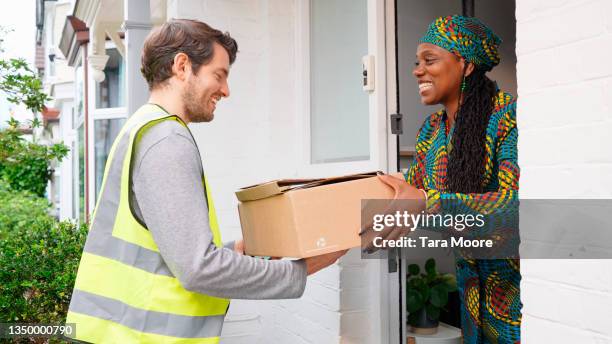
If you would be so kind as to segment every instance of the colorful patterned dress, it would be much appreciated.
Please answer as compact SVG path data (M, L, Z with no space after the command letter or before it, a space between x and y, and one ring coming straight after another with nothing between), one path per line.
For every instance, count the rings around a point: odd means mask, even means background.
M449 193L446 189L446 177L448 161L448 148L453 129L448 127L445 110L441 110L431 115L426 119L417 136L416 157L406 175L407 182L418 188L426 190L428 197L427 210L434 212L439 209L441 200L450 200L480 204L491 204L501 206L518 198L519 169L517 161L516 101L510 94L499 91L495 98L493 113L490 118L486 132L486 151L484 184L486 192L478 194ZM456 268L458 289L461 301L461 312L463 339L464 343L520 343L521 304L520 297L520 271L519 260L512 259L478 260L458 259Z

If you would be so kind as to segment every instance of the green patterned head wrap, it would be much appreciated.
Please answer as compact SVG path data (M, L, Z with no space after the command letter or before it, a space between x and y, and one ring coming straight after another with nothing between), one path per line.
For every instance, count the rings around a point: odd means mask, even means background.
M476 18L457 15L440 17L431 23L425 35L420 39L419 43L430 43L443 48L474 64L477 68L489 71L500 62L500 58L498 48L502 41L495 33Z

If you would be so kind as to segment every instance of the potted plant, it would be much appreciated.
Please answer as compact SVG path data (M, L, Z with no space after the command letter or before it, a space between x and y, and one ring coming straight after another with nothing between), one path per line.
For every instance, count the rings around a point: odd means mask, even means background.
M438 329L440 313L448 302L449 297L449 293L456 290L456 278L451 274L441 274L436 269L435 259L431 258L426 261L423 274L418 264L411 264L408 266L407 289L406 301L408 314L408 323L411 327L411 332L421 334L435 334Z

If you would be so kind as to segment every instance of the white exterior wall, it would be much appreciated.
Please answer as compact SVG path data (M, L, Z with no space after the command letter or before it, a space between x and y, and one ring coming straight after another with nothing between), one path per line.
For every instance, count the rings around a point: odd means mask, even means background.
M52 21L46 22L47 30L52 30L52 44L46 47L48 51L47 56L51 52L55 54L55 58L52 63L47 57L47 70L51 70L49 64L54 64L55 73L52 77L47 72L45 81L50 88L53 84L52 102L52 106L58 108L60 112L59 134L57 138L71 149L72 142L75 140L75 134L72 127L74 87L73 83L74 77L74 69L68 65L66 60L59 48L63 28L66 22L66 16L69 15L72 5L70 1L64 0L56 3L54 7ZM60 164L58 169L60 180L59 186L55 187L60 187L59 198L59 211L58 215L61 220L71 219L72 215L73 199L74 195L73 188L73 157L74 153L70 152L63 160Z
M47 81L54 83L73 81L74 77L74 71L72 67L68 66L67 62L63 56L58 46L60 42L63 28L66 22L66 17L69 13L71 6L70 1L64 0L60 0L55 4L54 8L53 21L45 24L52 27L53 45L47 47L48 51L46 58L47 63L51 63L47 57L49 53L52 52L57 56L54 61L55 69L55 75Z
M46 2L46 16L43 36L45 49L44 54L45 72L43 82L45 92L49 94L51 99L46 105L60 110L59 124L50 124L46 129L51 129L48 144L64 142L69 148L74 136L72 132L72 108L74 69L70 67L58 47L65 22L71 6L71 2L67 0L60 0L54 3ZM55 178L53 183L49 183L48 195L58 206L56 215L62 220L72 218L72 167L71 152L55 168ZM54 188L59 188L59 199L53 199L55 192ZM48 56L52 54L56 56L52 62Z
M519 163L521 167L521 198L612 198L612 152L609 138L612 131L612 34L612 2L605 0L591 1L569 0L517 0L516 7L517 28L517 52L519 151ZM522 260L521 267L523 277L521 288L523 307L522 339L524 343L612 343L612 260Z
M234 191L241 187L273 179L305 176L298 166L303 166L302 120L295 111L300 89L296 82L297 77L296 36L298 12L296 1L284 0L242 0L238 1L216 0L168 0L168 18L191 18L201 20L216 28L230 32L239 44L238 57L230 72L229 83L231 96L219 103L213 123L190 125L202 154L204 169L211 186L224 241L242 237ZM258 301L233 300L223 331L222 343L380 343L380 292L379 261L366 262L360 260L359 250L354 250L343 258L339 264L320 272L309 279L304 296L296 300Z

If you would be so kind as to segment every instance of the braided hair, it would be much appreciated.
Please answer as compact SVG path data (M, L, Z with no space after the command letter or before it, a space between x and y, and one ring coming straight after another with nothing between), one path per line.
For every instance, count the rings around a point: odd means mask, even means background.
M451 142L452 149L450 153L447 174L447 188L449 192L466 193L483 193L483 180L485 168L486 144L486 130L493 107L494 98L497 88L496 84L485 75L486 71L476 68L469 76L465 77L465 90L460 90L463 94L463 100L460 104L456 116L454 132Z

